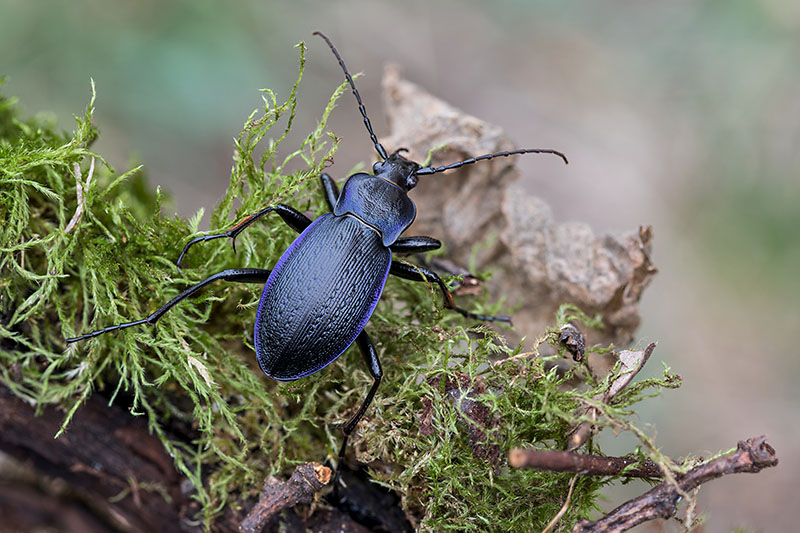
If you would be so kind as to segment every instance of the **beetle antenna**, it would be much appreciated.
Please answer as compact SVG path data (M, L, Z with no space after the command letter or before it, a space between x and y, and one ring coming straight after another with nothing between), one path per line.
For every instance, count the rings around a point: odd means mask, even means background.
M539 153L552 154L560 157L568 165L568 160L564 154L558 151L549 149L518 149L518 150L498 152L487 154L457 162L443 166L434 168L429 166L420 169L415 172L416 175L428 175L452 169L458 168L462 166L472 164L482 160L489 160L498 157L507 157L511 155L534 153Z
M338 51L328 37L319 31L314 31L313 34L319 36L324 39L337 59L352 89L352 91L358 103L359 109L364 119L364 123L376 150L383 160L386 160L388 156L386 150L379 141L373 131L370 120L367 115L365 106L363 104L359 93L356 88L354 81Z

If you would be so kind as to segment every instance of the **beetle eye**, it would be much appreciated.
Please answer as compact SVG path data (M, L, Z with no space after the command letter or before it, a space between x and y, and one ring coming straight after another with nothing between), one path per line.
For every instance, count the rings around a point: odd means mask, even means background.
M414 174L411 174L407 177L406 182L406 190L410 190L412 189L417 185L418 181L418 177Z
M378 174L380 171L383 165L383 162L380 161L375 163L374 164L372 168L374 174Z

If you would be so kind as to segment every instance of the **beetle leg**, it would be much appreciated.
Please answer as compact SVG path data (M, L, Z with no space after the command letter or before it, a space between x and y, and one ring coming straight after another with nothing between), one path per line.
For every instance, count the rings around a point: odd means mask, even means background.
M444 304L446 308L451 309L459 313L465 317L483 321L496 321L511 322L510 317L500 316L491 316L472 313L456 306L453 297L451 293L441 278L436 273L421 266L412 266L396 261L392 261L390 273L399 277L413 281L430 282L436 283L441 289L444 299Z
M228 269L213 275L183 291L146 318L112 326L76 337L66 339L66 343L70 343L98 336L105 333L143 324L150 324L154 326L162 316L179 302L193 295L206 286L218 280L251 283L265 283L272 271L263 269L242 268L240 269Z
M320 176L320 180L322 185L326 200L331 211L333 211L335 206L338 201L339 193L339 189L333 178L328 173L322 173Z
M426 236L411 236L397 239L390 247L392 253L411 254L421 253L440 249L442 244L439 240Z
M355 414L343 427L344 438L339 453L337 467L333 483L334 487L334 494L338 494L338 483L344 459L347 444L349 437L364 414L371 403L379 385L382 377L382 371L378 357L375 348L366 332L362 331L357 338L356 341L374 381L365 399Z
M233 247L235 253L235 238L245 229L262 217L273 211L279 214L284 221L297 232L300 233L312 222L307 216L293 208L284 204L277 204L279 205L267 207L256 213L249 216L241 222L232 228L222 233L202 236L197 237L193 239L185 246L176 263L179 269L182 261L189 248L195 244L206 241L227 237L232 239Z

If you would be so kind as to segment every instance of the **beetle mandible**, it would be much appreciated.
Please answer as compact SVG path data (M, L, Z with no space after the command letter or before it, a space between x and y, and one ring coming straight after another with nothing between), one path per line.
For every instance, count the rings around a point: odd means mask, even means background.
M155 323L172 307L217 280L265 284L256 316L254 342L258 363L265 374L278 381L293 381L317 372L333 362L354 342L358 345L374 382L357 411L344 425L334 484L336 490L349 437L371 403L382 378L382 370L375 347L364 329L376 306L388 276L395 275L408 280L435 283L441 291L446 307L468 318L485 321L509 319L475 314L457 307L447 286L437 274L423 267L413 267L392 259L392 253L413 254L441 248L441 241L425 236L400 237L416 218L416 207L407 194L418 183L418 178L494 158L527 153L549 153L568 161L560 151L547 149L521 149L487 154L439 167L423 166L402 156L403 148L388 154L374 133L364 105L344 61L328 37L319 32L313 32L327 43L342 69L355 97L367 131L380 158L372 167L373 174L360 172L348 177L340 193L334 180L326 173L321 174L321 184L331 211L313 221L292 207L282 204L266 207L225 232L197 237L187 243L176 262L179 268L189 248L198 243L220 238L231 238L233 243L241 232L268 213L275 212L292 228L300 234L280 258L272 270L253 268L225 269L186 289L146 318L109 327L66 340L70 343L132 326Z

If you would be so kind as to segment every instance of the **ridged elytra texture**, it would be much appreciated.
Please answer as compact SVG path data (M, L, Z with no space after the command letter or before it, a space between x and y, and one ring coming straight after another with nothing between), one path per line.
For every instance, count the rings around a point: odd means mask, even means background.
M279 260L265 286L259 306L255 328L255 346L259 365L268 376L279 381L291 381L316 372L333 361L352 344L370 317L381 295L391 264L391 251L382 245L381 236L374 230L352 216L337 216L326 214L317 219L296 239Z

